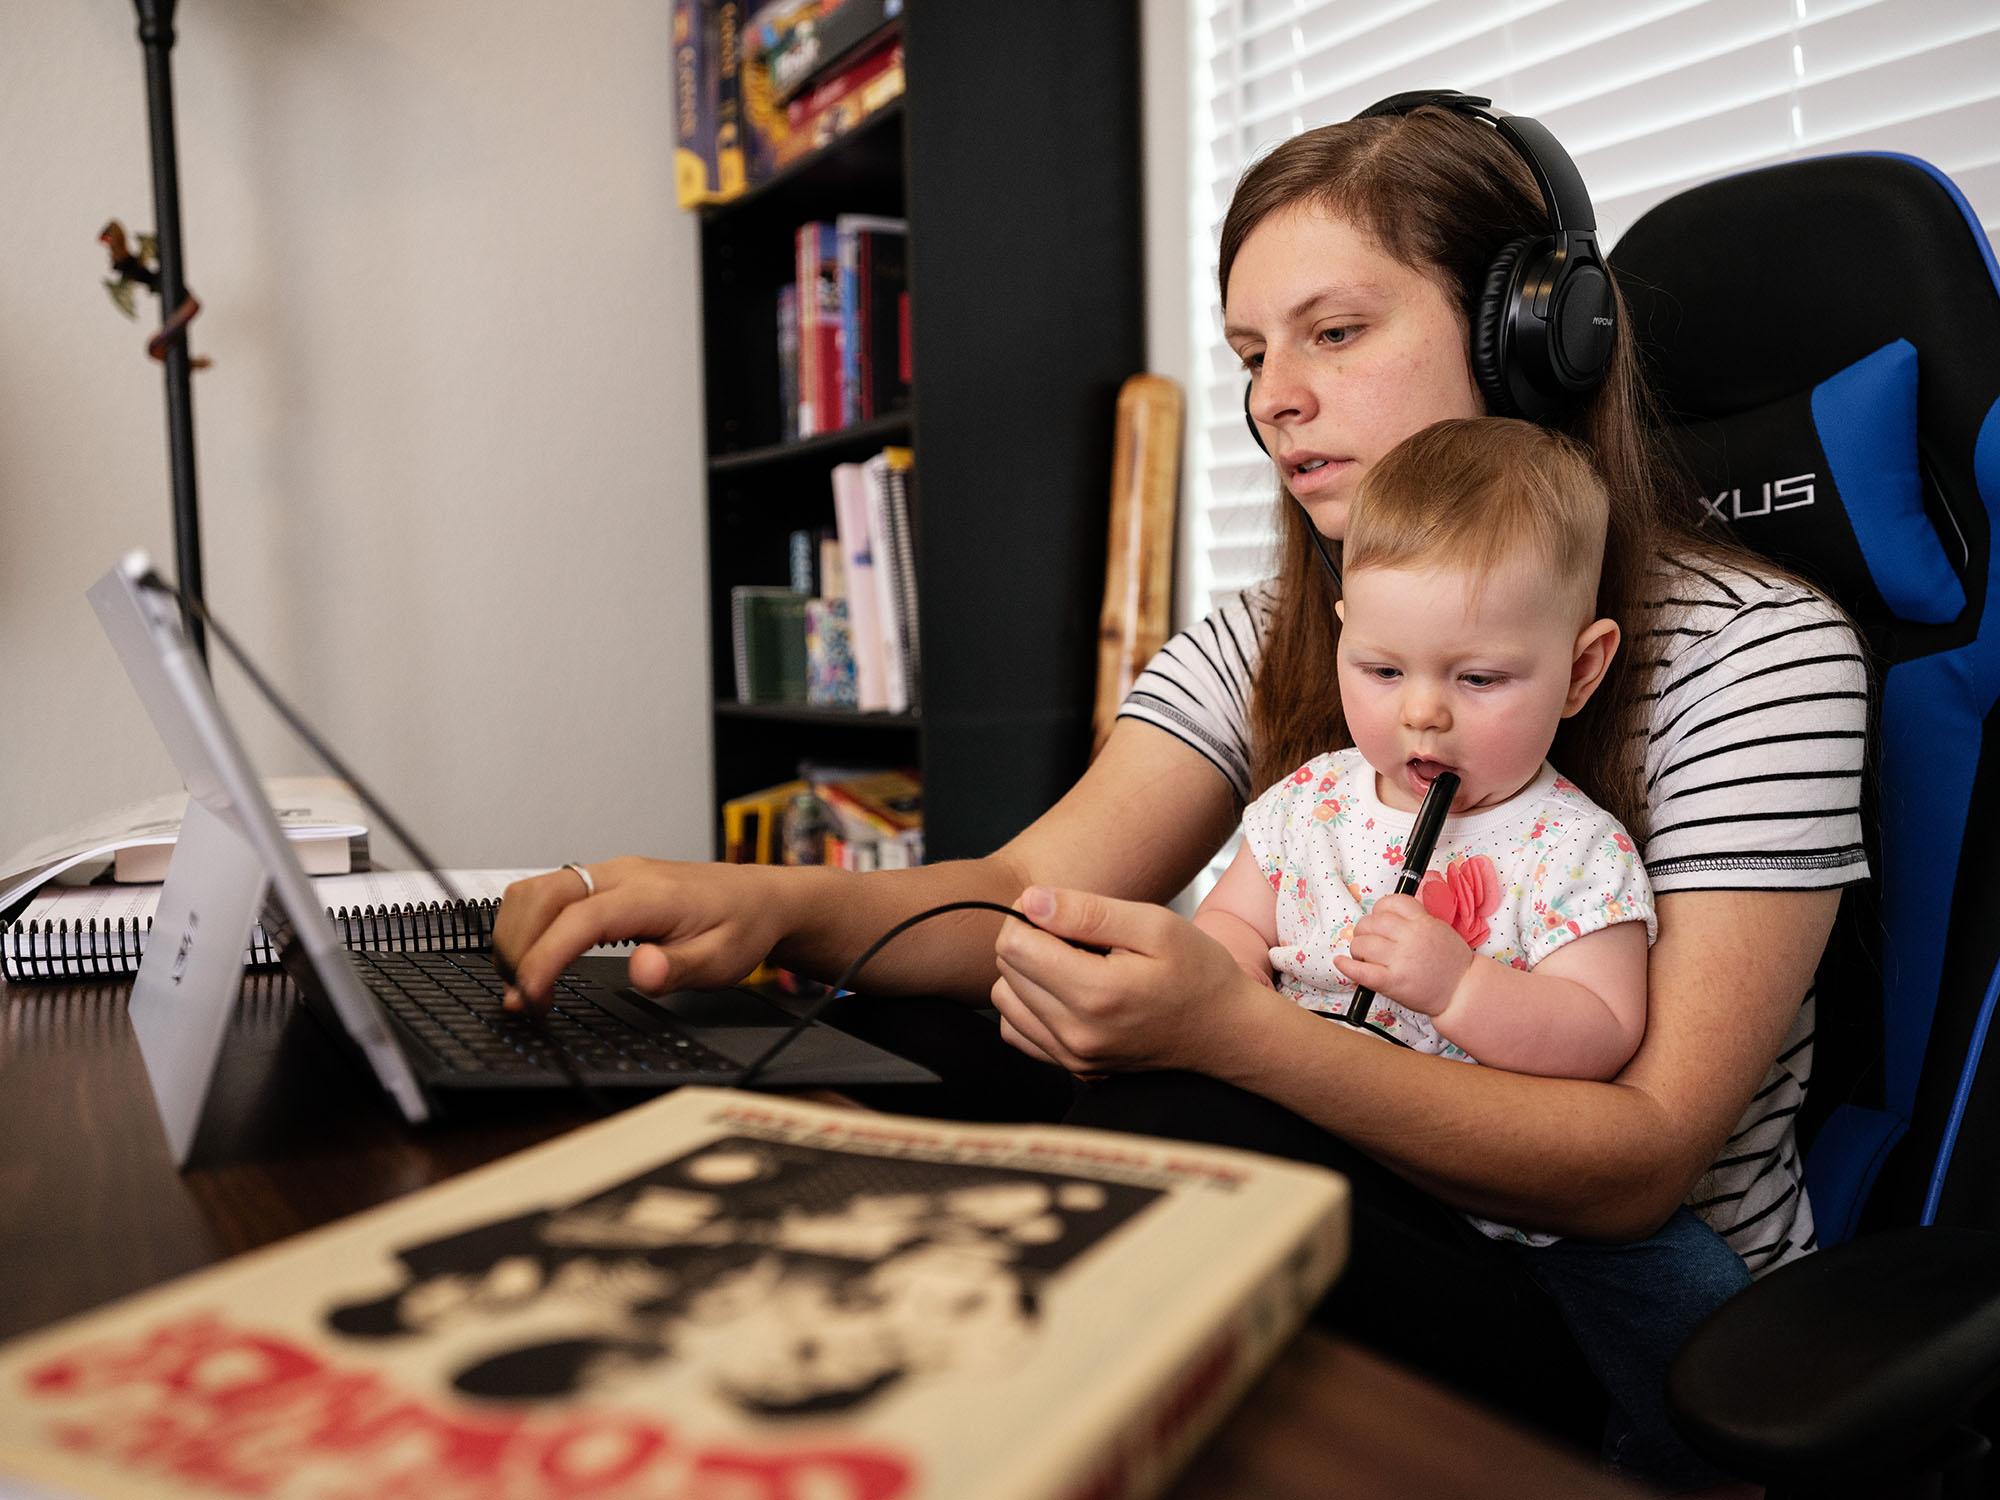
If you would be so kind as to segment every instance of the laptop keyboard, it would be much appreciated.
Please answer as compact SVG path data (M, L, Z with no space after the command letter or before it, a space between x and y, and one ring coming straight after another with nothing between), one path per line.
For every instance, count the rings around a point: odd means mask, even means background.
M360 973L380 1002L454 1075L568 1079L557 1051L565 1055L574 1071L596 1082L667 1083L677 1074L740 1073L741 1066L700 1044L665 1018L643 1027L599 1003L589 988L565 976L557 980L552 1004L541 1023L502 1008L503 985L484 954L437 952L364 952L353 955Z

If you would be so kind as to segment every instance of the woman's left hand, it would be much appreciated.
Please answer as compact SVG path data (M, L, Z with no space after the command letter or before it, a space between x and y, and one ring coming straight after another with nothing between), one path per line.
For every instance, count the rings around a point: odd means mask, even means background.
M1291 1003L1250 979L1223 945L1163 906L1113 899L1082 891L1029 887L1016 906L1043 931L1014 920L1003 923L995 944L999 976L991 991L1004 1039L1024 1052L1080 1075L1164 1068L1212 1072L1220 1046L1245 1039L1245 1022L1257 1007ZM1111 950L1100 955L1072 945L1066 939Z

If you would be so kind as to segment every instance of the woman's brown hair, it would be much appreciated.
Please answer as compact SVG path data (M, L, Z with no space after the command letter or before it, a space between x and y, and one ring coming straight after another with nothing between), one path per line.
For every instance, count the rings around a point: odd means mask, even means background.
M1250 233L1272 213L1305 206L1342 218L1368 233L1391 257L1432 277L1470 324L1491 260L1510 240L1547 233L1547 211L1526 164L1489 127L1444 109L1426 107L1407 114L1337 123L1291 137L1251 166L1240 180L1221 230L1218 275L1225 307L1232 264ZM1602 386L1560 429L1586 446L1612 502L1596 608L1636 643L1638 606L1662 542L1699 555L1729 550L1698 531L1691 493L1664 447L1620 298L1615 344ZM1306 511L1280 490L1275 608L1266 628L1250 706L1253 788L1266 787L1315 754L1351 745L1336 686L1337 590L1313 548ZM1646 823L1641 770L1630 736L1640 729L1644 652L1620 651L1598 693L1559 730L1550 759L1629 829L1643 835Z

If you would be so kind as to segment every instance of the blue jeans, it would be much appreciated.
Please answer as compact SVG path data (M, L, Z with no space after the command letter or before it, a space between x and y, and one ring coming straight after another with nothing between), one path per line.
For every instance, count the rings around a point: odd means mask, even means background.
M1675 1431L1665 1410L1664 1385L1668 1366L1692 1332L1709 1314L1751 1282L1742 1260L1696 1215L1683 1206L1651 1238L1613 1245L1565 1238L1545 1247L1518 1246L1533 1280L1556 1302L1571 1335L1610 1397L1602 1454L1611 1468L1671 1489L1694 1489L1718 1484L1730 1477L1689 1449Z

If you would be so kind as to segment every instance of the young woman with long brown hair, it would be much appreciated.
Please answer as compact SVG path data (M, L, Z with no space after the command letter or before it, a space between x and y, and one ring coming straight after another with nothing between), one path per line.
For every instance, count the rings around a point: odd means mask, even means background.
M879 933L920 909L968 897L1015 905L1048 931L978 913L921 924L870 963L869 995L948 995L999 1009L999 1036L1043 1067L1005 1074L1058 1110L1082 1075L1068 1119L1240 1144L1339 1163L1357 1183L1354 1258L1332 1301L1341 1325L1446 1378L1547 1418L1564 1404L1544 1355L1562 1340L1552 1309L1520 1267L1439 1227L1469 1213L1591 1242L1642 1240L1687 1203L1757 1272L1811 1249L1813 1227L1791 1125L1810 1073L1813 973L1846 883L1866 876L1853 780L1861 765L1867 682L1856 639L1838 610L1792 579L1699 532L1658 451L1638 362L1621 316L1601 384L1553 423L1588 446L1614 501L1598 605L1625 633L1620 672L1551 752L1557 764L1619 765L1600 748L1623 739L1632 759L1586 791L1642 839L1658 906L1640 1051L1608 1084L1459 1067L1328 1024L1248 977L1222 946L1161 905L1204 868L1263 785L1315 754L1348 743L1336 693L1336 591L1311 534L1337 552L1354 486L1369 464L1421 427L1486 410L1471 327L1495 259L1520 237L1547 234L1549 211L1520 154L1465 111L1432 107L1327 126L1286 141L1246 172L1224 225L1219 269L1227 338L1250 374L1249 413L1278 470L1277 575L1174 639L1139 682L1104 750L1068 795L989 857L879 875L619 859L592 866L594 895L566 869L511 888L495 936L529 1002L544 998L565 962L604 938L646 937L630 968L642 989L731 983L765 957L831 979ZM1426 1318L1384 1289L1450 1288L1449 1312Z

